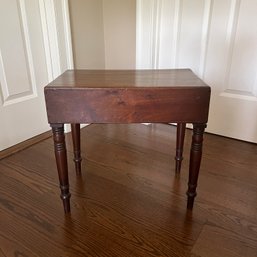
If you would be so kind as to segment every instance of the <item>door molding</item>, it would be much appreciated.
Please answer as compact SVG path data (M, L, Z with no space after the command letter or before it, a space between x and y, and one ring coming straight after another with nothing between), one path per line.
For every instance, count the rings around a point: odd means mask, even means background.
M44 42L46 61L49 82L54 79L62 73L61 68L61 56L59 44L58 39L58 30L57 17L57 12L58 8L56 8L56 1L52 0L39 0L40 11L41 17ZM69 11L68 0L61 0L61 5L63 16L62 14L64 28L63 30L65 43L66 59L66 65L68 69L73 69L74 66L73 61L72 42L71 38L70 23Z
M17 0L17 10L19 15L19 19L21 26L21 35L24 47L23 49L26 62L26 67L29 84L29 89L22 92L15 92L11 93L8 87L8 80L6 74L4 62L2 53L0 48L0 84L2 91L2 96L3 106L7 106L13 104L14 104L38 97L37 96L36 80L35 76L33 60L31 48L30 37L28 27L26 10L25 1L23 0Z

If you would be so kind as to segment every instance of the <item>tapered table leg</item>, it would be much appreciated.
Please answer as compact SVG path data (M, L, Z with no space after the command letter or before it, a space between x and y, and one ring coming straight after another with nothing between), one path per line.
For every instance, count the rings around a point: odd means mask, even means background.
M197 124L193 124L193 132L191 150L190 157L189 178L187 195L188 197L187 207L188 209L192 209L193 207L194 201L196 194L196 190L199 171L201 162L202 152L203 134L206 127L206 124L198 123Z
M69 213L70 211L70 200L69 183L68 174L67 157L65 140L64 129L64 125L62 124L49 124L52 128L54 144L56 162L58 171L60 186L61 191L61 195L60 196L63 201L63 204L65 213Z
M71 124L72 136L73 141L74 159L75 167L77 175L80 175L81 173L81 162L82 160L81 155L80 138L80 124Z
M177 126L177 133L176 150L176 154L175 158L176 162L175 170L177 174L180 173L182 161L183 159L183 149L185 133L186 123L178 123Z

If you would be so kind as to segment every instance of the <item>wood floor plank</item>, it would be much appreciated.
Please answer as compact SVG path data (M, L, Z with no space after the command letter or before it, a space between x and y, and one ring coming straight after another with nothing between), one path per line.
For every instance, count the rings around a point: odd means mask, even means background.
M72 213L68 217L64 215L59 195L58 177L55 164L52 139L48 139L0 161L0 256L30 256L34 257L57 256L94 256L119 256L174 256L229 257L238 256L255 257L257 252L257 157L257 146L252 144L207 134L205 136L203 160L199 179L198 194L193 212L186 211L186 195L191 134L189 129L186 134L184 159L180 176L175 176L174 165L176 127L160 124L146 126L138 124L126 125L100 125L94 124L82 129L81 134L82 144L82 176L77 177L74 169L71 136L66 136L70 184Z
M206 257L204 256L213 257L218 257L222 256L231 257L257 257L257 241L252 239L247 238L230 230L226 230L225 228L221 227L213 226L208 224L204 226L203 230L193 248L191 256L193 257L197 256Z

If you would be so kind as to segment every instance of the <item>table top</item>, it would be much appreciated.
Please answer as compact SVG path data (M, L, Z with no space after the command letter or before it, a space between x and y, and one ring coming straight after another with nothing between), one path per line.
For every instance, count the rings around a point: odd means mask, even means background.
M56 88L60 89L73 88L94 88L92 89L101 88L160 88L179 87L188 88L197 87L199 90L199 87L209 88L209 86L207 85L200 79L189 69L171 69L169 70L68 70L61 75L48 85L46 86L46 90Z
M208 118L210 94L210 88L189 69L178 69L176 70L69 70L65 72L47 86L45 88L45 96L48 119L49 123L117 123L162 122L166 123L175 122L206 123Z

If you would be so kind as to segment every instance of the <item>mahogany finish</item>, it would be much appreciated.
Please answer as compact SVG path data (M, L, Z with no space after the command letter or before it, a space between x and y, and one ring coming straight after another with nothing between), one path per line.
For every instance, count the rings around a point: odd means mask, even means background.
M65 213L71 212L70 211L70 206L69 199L71 195L69 191L68 169L67 163L67 159L66 146L65 141L64 128L63 124L51 124L52 128L54 144L55 154L57 167L59 178L61 193L60 197L63 201L64 209Z
M206 125L204 124L193 124L193 132L191 148L190 155L189 178L187 195L188 195L187 209L192 209L193 207L194 199L196 195L196 191L197 183L199 172L201 162L202 152L203 135Z
M140 123L144 122L157 123L169 123L174 122L179 124L178 128L179 132L176 157L177 163L177 173L180 169L182 159L183 141L186 123L193 123L194 129L194 134L192 140L191 158L189 171L188 198L188 209L192 209L196 190L197 182L201 159L202 137L208 118L210 95L210 88L188 69L183 69L179 70L132 70L128 71L114 70L110 71L104 70L68 70L51 83L45 87L45 96L48 120L53 130L53 135L55 142L55 147L56 159L61 188L61 197L63 200L65 212L68 213L70 209L68 175L64 136L61 130L64 123L71 123L74 142L74 159L76 166L77 173L80 173L80 165L81 159L80 154L79 123Z
M80 124L71 124L71 128L73 143L73 147L74 157L75 167L77 175L80 175L81 173L81 164L82 158L81 158L80 141Z
M183 151L184 139L185 135L186 123L178 123L177 126L177 132L176 149L176 154L175 158L176 162L175 170L177 174L180 173L182 161L183 159Z

